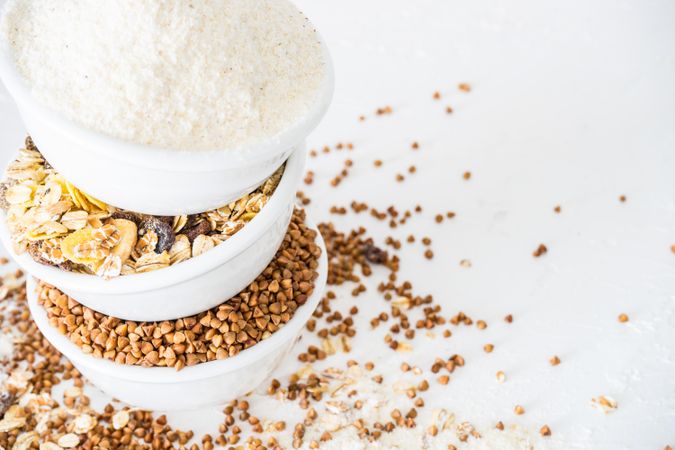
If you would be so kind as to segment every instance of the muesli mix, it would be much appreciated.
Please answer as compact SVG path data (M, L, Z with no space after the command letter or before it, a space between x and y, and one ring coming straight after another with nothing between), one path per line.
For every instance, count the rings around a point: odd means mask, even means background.
M129 365L172 367L178 370L188 366L233 356L267 338L286 324L313 293L321 249L316 243L317 232L305 225L305 210L296 210L283 241L275 257L261 274L247 287L237 295L218 306L197 315L170 321L138 323L107 316L83 306L54 287L42 282L38 286L38 301L46 310L50 323L87 354Z
M15 251L19 254L27 252L38 262L71 271L96 275L105 278L148 272L167 267L200 255L227 240L241 229L260 212L276 189L283 174L284 165L254 191L223 207L198 214L173 216L152 216L120 209L105 203L81 191L66 180L45 160L29 136L16 159L7 168L4 181L0 186L0 206L7 212L7 224L11 233Z

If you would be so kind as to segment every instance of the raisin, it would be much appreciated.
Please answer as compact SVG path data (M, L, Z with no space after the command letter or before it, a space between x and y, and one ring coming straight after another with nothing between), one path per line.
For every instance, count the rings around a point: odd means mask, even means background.
M388 254L387 252L372 244L365 245L364 253L365 257L370 263L377 264L383 264L387 262L388 258Z
M188 229L186 229L184 233L188 238L191 243L200 235L209 233L211 230L211 226L208 221L204 220L194 225Z
M147 230L152 230L158 235L158 243L155 249L155 253L161 253L171 247L175 241L175 234L173 230L173 216L153 216L124 210L120 210L115 212L110 216L114 219L121 219L128 220L135 223L139 229L139 235L144 235Z
M157 217L149 216L143 220L139 227L141 231L140 235L144 235L149 229L155 232L158 238L158 242L155 248L155 252L159 254L171 248L171 247L175 241L175 234L171 225Z
M172 216L152 216L159 220L167 224L172 227L173 227L174 217Z
M192 214L187 216L187 220L185 226L184 224L184 229L188 229L193 227L198 224L201 220L200 215L196 214Z
M165 223L173 227L174 216L153 216L145 214L133 212L126 210L119 210L111 214L112 219L123 219L128 220L134 222L138 226L145 220L153 219L153 218Z
M140 225L144 218L144 216L140 214L124 210L120 210L115 212L110 216L114 219L124 219L133 222L138 226Z

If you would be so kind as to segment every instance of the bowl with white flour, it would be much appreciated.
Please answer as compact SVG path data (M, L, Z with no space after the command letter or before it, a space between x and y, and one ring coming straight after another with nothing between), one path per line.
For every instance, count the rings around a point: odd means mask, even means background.
M330 103L334 82L331 60L324 43L309 21L287 0L218 0L210 2L173 2L169 7L156 0L116 0L102 3L89 0L7 0L3 6L0 22L0 77L17 104L29 133L49 163L79 188L104 201L126 209L157 215L189 214L218 207L248 192L276 170L319 123Z

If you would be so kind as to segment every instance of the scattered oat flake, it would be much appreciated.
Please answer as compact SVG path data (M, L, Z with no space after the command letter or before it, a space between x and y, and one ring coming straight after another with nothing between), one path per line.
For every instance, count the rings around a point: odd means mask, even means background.
M322 342L322 348L326 355L332 355L336 353L336 350L332 340L329 338L324 338L326 339L322 339L321 344Z
M410 352L414 349L413 348L409 343L405 342L399 342L397 348L396 346L396 351L399 352Z
M12 450L27 450L31 448L33 444L38 442L38 434L33 431L29 432L23 433L18 436L13 446L12 445Z
M26 423L26 417L6 417L0 421L0 433L10 431L15 429L20 428Z
M611 397L602 395L592 399L591 403L595 408L600 410L607 414L614 411L618 408L618 402Z
M39 450L62 450L62 447L54 443L50 442L45 442L40 444Z
M125 427L128 423L130 419L129 412L125 409L114 414L112 418L112 425L115 430L119 430Z
M78 434L83 434L88 432L93 429L96 425L96 421L91 415L87 414L82 414L75 419L74 423L74 427L73 431Z
M79 396L82 395L82 389L76 386L72 386L70 387L64 391L64 397L69 397L74 398Z
M472 262L468 259L462 259L460 262L460 266L464 268L468 268L472 267Z
M62 436L57 441L58 445L64 448L73 448L79 445L80 441L79 437L75 433L70 433Z

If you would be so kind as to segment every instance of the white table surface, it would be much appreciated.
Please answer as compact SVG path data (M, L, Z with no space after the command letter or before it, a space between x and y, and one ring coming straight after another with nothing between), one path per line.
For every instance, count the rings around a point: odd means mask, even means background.
M459 330L448 340L417 337L414 355L393 353L382 341L385 326L371 334L368 319L386 307L371 284L371 292L359 299L358 332L351 358L372 361L392 379L401 375L398 366L403 359L427 369L435 356L462 353L468 365L426 403L444 407L485 430L499 420L520 424L540 446L564 449L660 449L675 444L675 256L669 248L675 243L675 2L664 0L535 1L373 0L297 0L330 44L337 72L337 87L333 107L310 141L311 147L352 141L354 166L348 178L335 190L328 182L341 168L345 152L312 159L307 166L316 173L314 185L302 188L313 198L309 211L315 221L332 220L344 230L363 224L380 242L389 234L403 240L409 233L433 238L434 261L424 260L422 244L403 245L401 278L411 280L420 294L432 293L448 316L461 310L490 324L487 330ZM347 206L353 200L365 201L381 210L394 203L401 210L421 203L425 213L393 231L366 215L331 216L327 211L332 204ZM2 90L0 94L0 141L3 160L9 159L25 135L13 105ZM177 424L213 433L222 417L216 410L170 415ZM603 394L617 399L619 409L606 415L591 407L590 399ZM418 170L403 183L396 183L393 177L413 163ZM457 218L436 225L433 215L452 209ZM555 431L542 445L537 430L545 422ZM540 242L548 245L549 253L536 260L531 254ZM391 116L373 117L374 110L389 104L395 109ZM473 92L464 95L455 88L459 82L470 82ZM280 376L296 370L299 364L290 360L280 371ZM503 385L495 382L495 371L504 370L509 378ZM513 405L524 404L527 414L515 417ZM547 359L556 353L563 363L551 368ZM346 290L341 290L344 309L353 304ZM481 350L487 341L496 346L489 356ZM627 313L631 322L620 325L617 315ZM516 318L510 326L501 320L509 312ZM373 171L373 159L383 159L383 168ZM437 89L444 97L439 103L430 98ZM459 267L462 258L472 261L472 268ZM419 141L420 151L411 151L410 142ZM444 113L446 103L456 110L451 116ZM461 178L468 169L473 175L469 182ZM563 206L561 215L552 212L556 204ZM486 439L485 448L498 448Z

